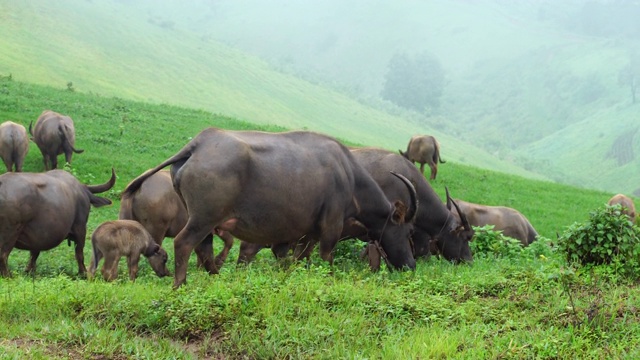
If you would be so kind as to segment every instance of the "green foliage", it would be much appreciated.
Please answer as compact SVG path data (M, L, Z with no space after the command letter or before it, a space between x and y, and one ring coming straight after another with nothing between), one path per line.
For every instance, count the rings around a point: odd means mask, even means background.
M584 223L575 223L568 227L558 240L560 250L566 257L568 261L586 265L607 265L613 272L634 277L640 276L640 229L623 213L620 205L607 206L591 211L589 220Z
M475 235L473 240L470 244L474 259L476 256L485 257L499 257L514 258L520 256L523 248L519 240L503 235L502 231L493 231L494 225L486 225L481 227L473 227L475 231Z
M384 86L381 93L382 98L390 101L401 107L414 110L421 113L430 108L435 108L439 107L440 99L442 95L444 86L444 71L440 63L434 55L428 53L424 53L411 57L403 53L398 53L389 60Z

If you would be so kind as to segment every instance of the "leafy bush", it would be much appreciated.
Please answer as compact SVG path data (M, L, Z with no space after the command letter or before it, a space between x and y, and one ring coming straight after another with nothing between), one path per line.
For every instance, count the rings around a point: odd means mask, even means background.
M583 224L575 223L567 228L559 239L559 250L565 254L568 261L586 265L606 265L613 268L619 274L636 276L640 275L640 229L623 213L620 205L609 206L607 205L603 208L599 208L591 212L589 220Z
M470 244L474 256L485 257L492 256L513 258L518 256L522 253L523 248L519 240L503 235L502 231L493 230L494 225L486 225L481 227L474 227L475 233L474 240Z

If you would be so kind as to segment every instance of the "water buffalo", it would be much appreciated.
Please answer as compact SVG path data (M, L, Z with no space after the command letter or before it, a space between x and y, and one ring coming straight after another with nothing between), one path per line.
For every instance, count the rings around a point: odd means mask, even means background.
M476 204L456 199L460 209L465 215L472 226L477 226L494 225L494 230L501 231L506 236L520 240L523 246L527 246L537 239L538 234L526 217L516 210L508 207L498 206L489 206Z
M187 211L181 199L174 189L169 171L159 171L147 179L136 192L127 192L122 195L120 208L119 219L137 220L149 232L156 243L161 245L165 237L175 237L187 222L188 216ZM209 235L196 249L198 264L215 273L224 263L233 244L233 237L227 232L222 231L217 234L223 240L225 245L223 249L213 262L215 267L211 263L213 233Z
M174 288L186 282L187 261L192 250L213 230L229 231L235 237L252 243L281 245L296 244L301 238L310 243L320 242L320 255L324 260L332 262L334 249L341 236L345 222L366 229L369 239L379 241L393 267L415 269L415 264L409 240L412 226L404 217L411 219L417 208L416 200L407 206L389 202L380 188L368 173L354 158L346 147L333 138L313 132L301 131L270 133L254 131L231 131L209 128L201 132L175 155L137 177L124 189L124 194L134 192L153 174L170 164L174 187L185 202L189 217L187 224L174 239L175 267ZM407 179L399 175L409 191L415 194L415 190Z
M60 114L50 110L45 110L38 118L34 127L32 129L32 122L29 126L29 130L33 140L37 145L43 156L45 170L57 169L57 156L64 153L66 162L71 163L73 152L77 153L81 153L85 150L75 149L75 133L74 124L71 118Z
M6 166L8 172L12 172L15 164L15 172L21 172L26 155L29 149L29 139L28 139L25 127L11 121L5 121L0 126L0 155Z
M414 221L414 232L412 236L416 257L427 256L436 249L444 258L455 262L462 261L472 262L472 256L469 244L475 233L459 208L456 202L451 199L447 190L447 201L446 206L438 196L424 177L412 163L398 154L386 150L374 148L361 148L351 150L356 159L372 176L382 189L389 200L394 201L398 200L405 201L407 196L406 191L390 180L384 175L390 171L401 174L410 180L415 187L420 205ZM433 244L434 249L430 249Z
M613 205L620 204L622 207L622 212L628 216L632 222L635 222L636 215L635 208L633 200L626 196L622 194L616 194L608 201L608 205L612 206Z
M104 256L105 260L102 270L103 278L107 281L111 281L117 278L119 261L122 256L126 256L130 280L134 281L137 277L139 260L142 254L146 257L155 273L160 277L169 275L166 265L168 257L166 251L154 241L149 232L137 221L129 220L106 221L98 226L92 235L91 241L92 245L92 255L88 274L93 277L100 261Z
M7 262L8 257L13 248L29 250L31 255L27 271L35 271L37 257L41 251L49 250L57 246L65 239L75 242L75 255L81 276L86 273L83 254L86 232L86 227L91 205L98 207L111 204L111 200L93 195L111 189L115 183L116 177L113 169L110 180L105 184L91 186L82 184L68 172L61 170L53 170L43 173L6 173L0 176L0 275L8 277L10 273Z
M437 173L437 166L438 162L445 163L440 157L439 144L433 136L425 135L415 135L410 140L408 144L407 149L405 152L398 150L400 154L412 162L416 162L420 164L420 172L424 174L424 163L428 164L431 170L430 179L432 180L436 179Z

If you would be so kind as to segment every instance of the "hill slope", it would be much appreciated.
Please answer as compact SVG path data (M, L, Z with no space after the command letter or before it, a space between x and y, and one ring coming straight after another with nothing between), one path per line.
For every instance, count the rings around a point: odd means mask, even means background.
M37 1L32 2L10 1L0 3L0 32L12 35L0 37L0 75L12 74L15 79L63 88L71 81L74 89L125 98L195 107L260 124L273 124L292 129L308 128L358 143L376 145L392 149L404 148L409 137L417 133L430 133L438 137L442 144L443 158L472 163L481 167L533 177L541 177L495 157L486 152L433 129L361 104L339 93L291 76L273 71L262 61L192 33L184 32L169 25L149 20L144 13L135 12L123 2L80 2L68 0L59 2ZM32 108L31 119L42 110Z

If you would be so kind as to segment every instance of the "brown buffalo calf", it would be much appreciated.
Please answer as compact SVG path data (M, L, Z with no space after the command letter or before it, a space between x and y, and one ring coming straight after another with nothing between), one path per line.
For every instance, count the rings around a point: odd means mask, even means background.
M146 256L152 268L159 277L167 276L169 273L166 267L167 257L166 251L156 244L147 230L139 222L128 220L117 220L104 222L95 230L92 236L92 245L93 249L89 272L92 278L102 257L106 259L102 269L103 278L107 281L111 281L118 277L118 262L122 256L126 255L130 280L135 280L138 270L138 265L141 255Z
M618 204L622 205L622 212L628 216L633 223L636 216L635 207L633 201L628 197L622 194L617 194L608 201L608 205L612 206Z

